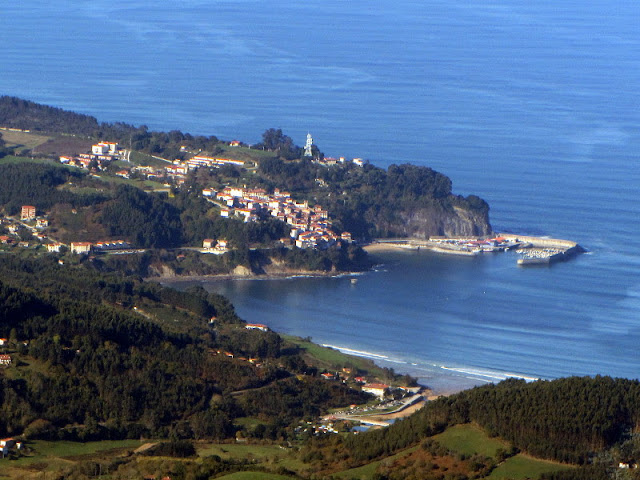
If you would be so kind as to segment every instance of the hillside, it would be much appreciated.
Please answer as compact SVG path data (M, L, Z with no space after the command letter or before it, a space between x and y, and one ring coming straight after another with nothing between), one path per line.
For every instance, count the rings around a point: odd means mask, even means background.
M144 126L136 127L122 123L99 123L95 118L3 95L0 99L0 126L56 135L65 134L66 138L51 138L40 146L20 151L55 158L69 147L70 138L116 141L125 148L155 161L154 155L170 160L185 160L196 154L239 159L257 165L258 169L226 166L219 170L191 175L186 184L192 187L221 189L230 184L244 184L250 187L282 188L289 191L298 199L321 205L336 219L335 227L339 232L348 231L356 238L364 240L381 237L476 236L490 235L489 206L477 196L464 197L453 194L450 178L429 168L410 165L392 165L387 170L367 164L361 167L349 162L340 164L321 162L322 154L314 145L314 153L319 161L302 160L302 149L280 130L268 129L263 133L263 141L252 149L242 146L230 148L228 143L213 137L193 136L178 131L166 132L151 132Z
M101 242L125 240L133 247L146 250L124 256L102 255L91 265L102 271L120 271L146 276L163 276L228 274L238 266L257 274L267 270L296 271L357 271L369 269L371 262L360 248L352 244L324 250L284 248L276 242L288 235L289 227L282 222L268 218L263 221L247 223L237 219L220 218L219 209L201 197L188 191L177 191L169 197L165 192L153 193L138 188L135 183L110 182L108 176L91 176L76 168L60 166L46 161L33 161L16 157L15 162L0 161L0 207L10 217L0 229L1 236L12 226L19 226L19 231L10 237L12 247L7 250L16 253L24 250L14 246L21 240L29 242L34 254L45 252L45 244L60 242L68 245L73 242ZM30 229L17 221L22 205L35 205L38 214L47 217L47 229ZM204 238L225 238L234 248L224 255L205 255L198 250ZM184 248L181 253L166 250Z
M366 434L341 438L319 439L307 446L305 458L319 469L328 474L346 467L353 468L383 459L417 445L437 455L443 455L439 449L433 450L433 440L463 449L471 442L476 450L497 443L488 439L478 442L476 433L465 438L449 434L442 436L442 432L450 432L453 427L474 423L491 438L501 438L504 444L499 455L503 460L519 452L565 465L577 465L579 469L551 475L544 478L589 479L608 478L616 472L619 464L634 465L640 462L640 443L637 438L640 425L640 382L636 380L614 379L608 377L582 378L574 377L556 380L527 383L523 380L507 380L499 384L479 387L428 403L424 408L407 419L382 430L372 431ZM388 475L380 478L401 478L393 468ZM480 458L476 470L491 465ZM338 453L331 457L326 456L328 449ZM423 473L417 478L433 478ZM632 471L627 478L638 478ZM327 458L340 458L333 462ZM490 471L498 465L494 463Z
M131 278L97 274L79 265L60 265L53 259L24 260L5 255L0 257L0 337L4 338L3 352L11 356L10 365L0 371L0 407L5 414L0 422L0 435L22 435L27 438L86 440L92 439L153 437L226 438L235 435L234 419L248 415L261 418L268 428L256 435L287 437L292 424L303 418L313 418L329 407L366 401L368 396L337 382L327 382L317 376L318 370L303 361L297 348L283 341L276 333L247 330L225 298L197 289L181 292ZM267 395L261 403L252 403L248 397L231 393L259 387L275 388L279 395Z
M260 162L259 170L268 186L279 186L310 200L314 200L323 205L338 219L338 228L349 231L358 238L393 237L406 237L427 238L431 236L483 236L491 233L488 204L478 197L472 195L466 198L452 194L451 180L444 175L429 168L412 165L392 165L386 170L369 164L359 167L352 164L335 165L329 167L307 161L290 162L280 159L271 159Z

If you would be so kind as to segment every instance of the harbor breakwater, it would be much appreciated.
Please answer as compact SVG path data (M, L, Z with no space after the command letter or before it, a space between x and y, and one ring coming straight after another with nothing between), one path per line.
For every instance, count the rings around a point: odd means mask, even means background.
M570 240L501 233L492 238L482 237L431 237L427 240L411 238L378 240L376 244L396 248L417 250L426 249L438 253L453 255L474 256L489 252L499 252L515 249L523 257L517 260L517 265L546 265L568 259L584 250L578 243Z
M508 241L521 244L527 248L521 251L523 257L517 260L517 264L523 266L546 265L566 260L579 253L584 252L584 248L574 241L542 237L526 236L511 234L499 234Z

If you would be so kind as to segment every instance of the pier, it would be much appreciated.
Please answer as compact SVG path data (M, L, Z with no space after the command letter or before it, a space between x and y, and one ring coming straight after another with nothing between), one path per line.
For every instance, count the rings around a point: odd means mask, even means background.
M501 234L502 237L518 242L522 242L524 246L518 251L523 257L517 260L517 265L524 266L549 265L560 261L564 261L585 250L577 243L569 240L518 235L510 234Z
M433 236L428 239L417 239L413 238L405 239L377 239L376 244L397 248L413 250L425 249L442 254L474 257L481 254L514 250L522 256L516 261L519 266L547 265L570 258L584 250L578 243L568 240L512 234L501 233L491 237L439 237Z

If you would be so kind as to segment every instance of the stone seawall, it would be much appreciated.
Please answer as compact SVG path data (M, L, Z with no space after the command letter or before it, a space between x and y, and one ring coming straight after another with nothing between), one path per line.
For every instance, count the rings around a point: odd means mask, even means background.
M521 242L522 243L528 243L535 247L559 248L564 250L567 254L569 250L573 249L573 253L577 252L580 247L577 243L569 240L536 237L532 236L527 236L512 234L505 234L501 233L496 236L502 237L508 240Z

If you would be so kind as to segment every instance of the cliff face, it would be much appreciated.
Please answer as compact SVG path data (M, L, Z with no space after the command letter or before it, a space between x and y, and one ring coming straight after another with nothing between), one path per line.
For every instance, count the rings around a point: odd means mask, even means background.
M473 209L456 206L445 208L438 206L432 206L401 211L397 212L396 219L385 226L388 231L393 232L397 236L404 236L415 238L426 239L431 236L481 236L488 235L493 231L489 222L488 209Z

